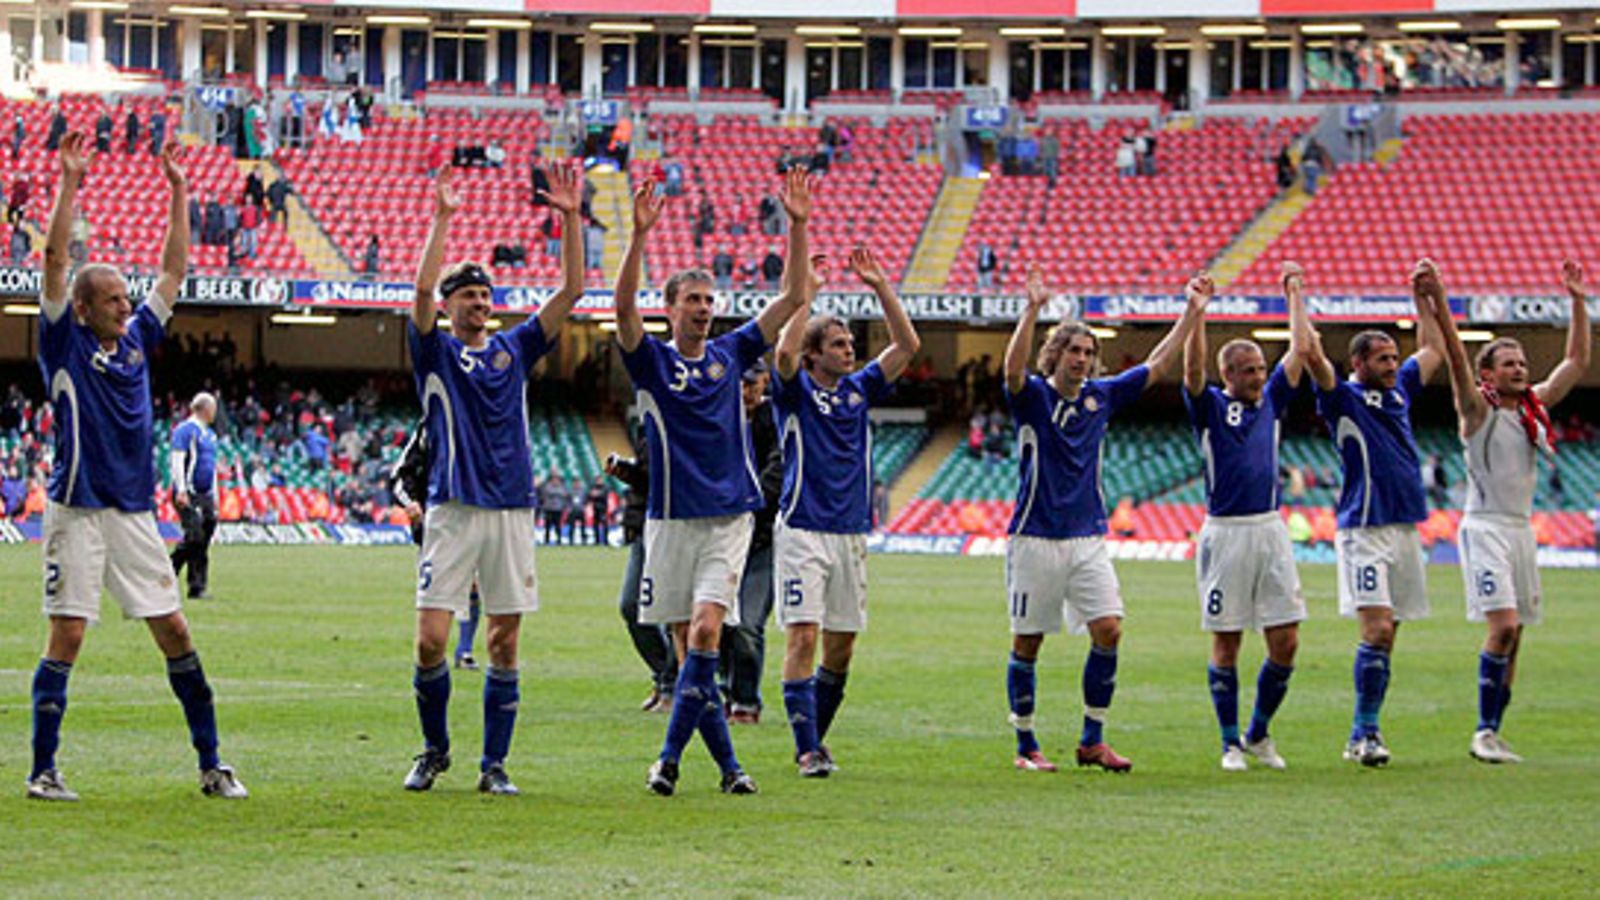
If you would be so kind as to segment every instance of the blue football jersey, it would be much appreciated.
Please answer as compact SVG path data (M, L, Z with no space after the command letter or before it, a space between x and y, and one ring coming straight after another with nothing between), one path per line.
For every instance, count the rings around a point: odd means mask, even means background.
M1424 489L1421 481L1419 456L1409 420L1410 404L1422 389L1420 369L1414 357L1400 365L1395 389L1371 389L1352 381L1341 381L1330 391L1317 390L1319 412L1331 428L1342 461L1343 481L1337 509L1339 528L1362 527L1421 522L1427 515Z
M731 515L758 509L764 505L753 457L750 430L741 395L741 374L764 354L768 345L754 319L737 329L707 342L703 356L687 360L674 345L646 335L631 353L623 353L623 361L633 381L651 456L648 518L681 519Z
M1076 399L1067 400L1043 377L1030 374L1020 392L1005 391L1015 426L1021 479L1009 533L1059 539L1104 535L1108 523L1100 473L1103 442L1110 417L1139 398L1149 378L1149 368L1138 364L1115 377L1085 381Z
M1272 370L1259 400L1249 404L1230 397L1219 387L1207 385L1198 396L1182 390L1184 401L1204 459L1208 514L1214 516L1246 516L1277 510L1279 503L1278 452L1281 422L1294 393L1281 362Z
M172 450L184 453L184 469L180 484L175 484L174 489L205 495L213 492L215 485L216 435L212 428L195 418L191 417L181 422L172 432L171 444Z
M408 335L416 386L426 419L428 447L432 448L429 470L428 506L451 501L488 509L530 508L536 506L525 389L534 363L552 349L535 315L513 328L491 336L482 349L472 349L438 326L424 335L408 322Z
M802 368L788 381L774 374L774 410L783 450L784 482L779 507L781 519L791 527L831 533L865 533L871 531L872 441L868 408L886 399L891 387L876 359L857 372L841 378L833 390L824 389Z
M47 491L51 501L80 508L112 508L128 512L153 510L155 485L149 357L162 343L165 323L172 313L158 300L138 307L128 321L127 332L110 352L104 349L89 327L78 322L70 307L53 320L41 309L39 358L44 380L55 409L54 460Z

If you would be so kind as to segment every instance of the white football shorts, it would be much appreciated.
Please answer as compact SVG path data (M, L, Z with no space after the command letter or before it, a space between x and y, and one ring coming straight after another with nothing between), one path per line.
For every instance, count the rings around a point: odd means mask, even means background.
M1361 607L1386 607L1392 609L1396 621L1412 621L1427 618L1430 612L1426 589L1424 560L1419 533L1413 523L1342 529L1336 535L1337 578L1341 616L1354 618Z
M778 525L775 530L774 547L776 579L775 585L780 625L786 627L796 624L820 624L825 631L858 633L865 629L867 599L866 538L864 534L827 533Z
M753 516L748 512L739 515L686 519L647 519L644 530L645 558L639 598L639 622L643 624L667 624L690 621L695 603L711 603L726 608L725 626L739 624L739 587L753 532Z
M89 509L51 503L47 505L42 529L44 585L43 611L46 615L82 618L92 622L98 621L102 589L108 590L129 619L152 619L181 610L179 586L152 512L127 512L107 508Z
M1099 536L1068 539L1054 539L1025 535L1012 535L1008 542L1006 561L1006 581L1012 633L1026 635L1056 633L1061 630L1064 616L1070 634L1086 634L1089 622L1109 616L1121 619L1124 613L1118 580L1110 559L1104 538Z
M500 509L481 508L455 502L448 502L427 508L422 546L419 557L416 607L449 610L459 618L469 614L471 587L477 580L482 611L489 615L525 614L539 609L539 597L534 548L534 511L530 508Z

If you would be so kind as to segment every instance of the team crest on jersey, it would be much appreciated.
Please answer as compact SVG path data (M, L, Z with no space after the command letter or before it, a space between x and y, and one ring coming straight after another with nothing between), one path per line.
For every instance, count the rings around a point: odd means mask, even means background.
M493 368L498 371L502 371L509 367L511 360L511 356L508 351L500 350L494 356L492 362Z
M141 350L137 349L133 349L128 353L127 360L127 365L131 367L136 367L142 364L144 360L144 356Z
M712 362L705 370L707 377L713 380L719 380L725 374L726 370L724 366L719 362Z
M851 393L847 402L849 406L854 407L859 406L863 401L863 396L857 393Z
M1364 392L1365 403L1370 407L1377 408L1381 408L1383 404L1383 397L1381 391L1369 390Z
M1099 408L1099 402L1096 397L1091 396L1084 399L1084 406L1087 411L1091 413L1097 412Z

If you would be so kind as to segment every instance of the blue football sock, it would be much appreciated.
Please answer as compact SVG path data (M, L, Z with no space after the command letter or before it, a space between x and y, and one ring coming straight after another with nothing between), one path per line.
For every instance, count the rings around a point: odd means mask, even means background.
M1294 670L1292 666L1282 666L1269 659L1264 661L1258 676L1255 705L1247 737L1252 744L1267 738L1270 723L1287 692L1289 682Z
M1354 672L1356 703L1351 739L1356 740L1379 733L1379 716L1388 684L1390 659L1388 652L1363 642L1359 646L1355 657Z
M184 656L167 659L168 678L172 689L182 706L191 736L191 742L197 752L200 770L206 770L219 766L218 741L212 692L207 682L197 654L192 651Z
M1007 691L1011 714L1011 720L1016 730L1018 756L1022 756L1039 751L1039 745L1036 738L1032 718L1035 708L1036 677L1035 661L1022 659L1013 651L1010 656L1007 671Z
M680 669L674 691L674 704L668 723L660 759L676 763L680 759L684 748L695 732L708 702L714 703L719 701L714 681L718 657L717 652L691 650Z
M67 706L67 683L72 667L72 663L41 658L32 681L32 738L33 766L29 779L55 767L55 754L58 747L60 726Z
M1079 745L1087 747L1103 742L1103 727L1105 716L1115 691L1117 660L1117 649L1091 645L1083 670L1082 687L1085 710L1083 728Z
M445 662L441 662L427 670L417 666L413 682L417 708L427 749L440 753L448 753L450 748L448 725L448 709L451 691L450 671Z
M816 681L815 677L782 682L784 703L795 742L797 756L817 750L820 741L817 731L816 720Z
M844 691L849 672L836 672L819 665L815 673L816 685L817 729L819 743L825 739L844 697Z
M458 623L458 639L455 655L456 660L471 655L476 633L480 622L481 606L477 590L474 586L472 592L468 618Z
M1238 705L1239 689L1237 671L1235 667L1219 667L1211 664L1208 668L1208 682L1210 694L1220 729L1223 749L1240 744L1238 721Z
M480 771L486 771L491 765L503 763L508 753L514 730L520 698L519 673L513 669L508 670L490 666L487 671L483 691L484 719L484 740Z
M710 686L713 698L705 703L703 711L697 724L697 729L710 754L723 773L736 772L742 770L736 757L726 718L720 698L715 695L714 680Z
M1509 664L1509 657L1482 651L1479 660L1479 717L1478 728L1499 731L1503 710L1502 702L1507 692L1505 682Z

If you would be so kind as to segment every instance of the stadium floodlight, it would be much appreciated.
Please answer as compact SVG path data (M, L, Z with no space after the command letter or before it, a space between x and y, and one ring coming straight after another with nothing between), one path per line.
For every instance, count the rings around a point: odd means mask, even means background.
M589 23L589 30L601 33L649 33L655 30L654 24L645 22L597 21Z
M862 30L859 26L847 25L800 25L795 28L795 33L801 36L812 37L847 37L860 35Z
M488 28L508 30L529 30L533 27L531 21L519 19L474 18L467 21L467 26L477 28Z
M1166 35L1166 28L1162 26L1108 26L1101 29L1102 36L1111 37L1159 37Z
M1281 342L1291 340L1292 333L1289 329L1279 328L1259 328L1254 330L1250 333L1255 340L1262 341Z
M898 35L909 37L960 37L962 33L962 28L945 26L903 26L898 29Z
M308 18L307 13L299 11L260 9L246 11L245 16L252 19L291 21L302 21Z
M1294 42L1288 39L1268 39L1268 40L1249 41L1248 48L1253 50L1270 49L1292 49Z
M369 25L395 25L400 26L404 25L425 26L429 25L433 22L429 16L409 15L371 15L366 17L365 22Z
M1505 18L1497 19L1495 23L1496 28L1508 31L1539 30L1554 30L1560 28L1562 24L1560 19L1551 17L1547 18L1533 17L1531 18Z
M1118 335L1117 329L1108 327L1098 326L1091 326L1089 329L1090 333L1102 341L1115 339Z
M1460 21L1448 20L1418 20L1414 21L1400 21L1397 25L1398 30L1405 33L1457 31L1463 29L1463 25Z
M174 5L167 8L167 12L174 15L195 16L225 17L231 13L226 7L179 5Z
M124 11L129 8L129 4L125 2L115 2L115 0L77 0L69 5L72 9L85 10L118 11Z
M999 28L999 35L1007 37L1060 37L1065 35L1066 28L1058 26L1012 26Z
M39 313L39 306L32 304L6 304L0 309L5 315L22 316L37 316Z
M1173 41L1165 41L1157 44L1158 49L1169 51L1174 51L1189 50L1193 48L1192 42L1184 40L1177 40Z
M1302 25L1300 29L1303 34L1322 35L1352 35L1364 33L1364 25L1360 23L1312 23Z
M1395 323L1396 327L1402 330L1411 330L1415 328L1415 320L1408 318L1400 318L1402 319L1397 319Z
M337 324L338 317L331 313L325 313L315 314L310 312L309 308L305 308L300 312L295 313L287 312L274 313L270 318L271 323L278 325L298 325L331 326Z
M1215 37L1248 36L1264 36L1266 32L1266 26L1259 24L1220 24L1216 25L1203 25L1200 30L1203 35Z
M1466 329L1458 332L1459 339L1465 343L1489 342L1495 340L1497 336L1493 331L1483 330Z
M750 35L756 33L756 25L750 24L727 23L729 24L707 23L693 25L693 32L700 34L725 35Z

